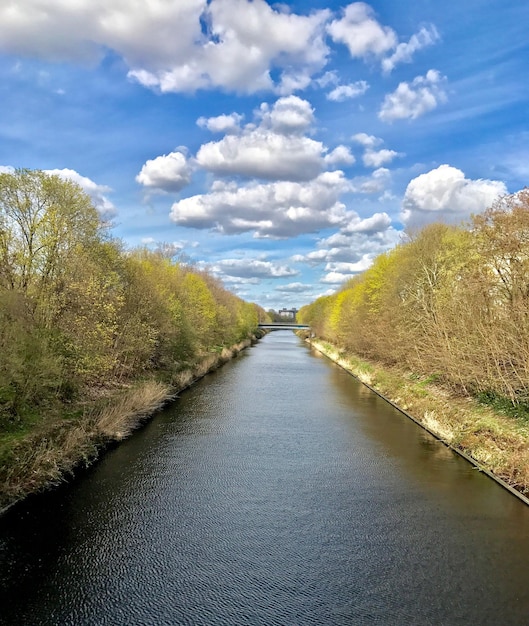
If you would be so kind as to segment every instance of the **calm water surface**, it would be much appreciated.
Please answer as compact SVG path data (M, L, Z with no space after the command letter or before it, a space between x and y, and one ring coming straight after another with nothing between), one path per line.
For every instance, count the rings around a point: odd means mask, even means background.
M490 625L529 624L529 508L447 449L336 366L309 350L292 332L272 332L258 344L192 388L133 437L115 449L72 484L28 501L0 520L0 623L21 625L278 625L345 624Z

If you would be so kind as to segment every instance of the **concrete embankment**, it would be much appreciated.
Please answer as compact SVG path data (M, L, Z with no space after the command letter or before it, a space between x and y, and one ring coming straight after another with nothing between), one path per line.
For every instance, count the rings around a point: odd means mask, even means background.
M363 383L429 432L525 502L529 505L529 425L526 421L495 412L489 407L482 405L472 398L457 396L430 378L420 377L410 372L362 360L328 343L313 338L310 343L317 350L359 379Z

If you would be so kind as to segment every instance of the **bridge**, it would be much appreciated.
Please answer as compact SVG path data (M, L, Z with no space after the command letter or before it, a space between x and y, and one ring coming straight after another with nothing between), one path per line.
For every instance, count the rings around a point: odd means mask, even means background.
M257 327L269 330L310 330L310 326L293 322L275 322L270 323L259 323Z

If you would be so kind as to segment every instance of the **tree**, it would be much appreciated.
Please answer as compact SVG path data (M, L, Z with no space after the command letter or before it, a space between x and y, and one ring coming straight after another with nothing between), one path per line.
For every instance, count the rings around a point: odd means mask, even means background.
M71 269L76 266L82 267L82 260L101 240L101 221L89 198L76 183L39 171L17 170L12 173L0 173L0 341L3 357L0 403L13 415L20 414L23 405L35 407L42 400L61 392L64 383L71 375L71 364L67 357L68 334L64 324L64 311L71 299L72 282L79 284L79 278ZM91 302L86 305L87 310L100 301L100 290L93 289ZM83 334L76 332L69 335L79 341L83 340Z
M0 173L0 285L7 289L15 289L37 296L59 278L67 262L67 258L80 246L89 246L99 238L102 226L99 216L90 199L76 183L39 171L19 169L12 173Z

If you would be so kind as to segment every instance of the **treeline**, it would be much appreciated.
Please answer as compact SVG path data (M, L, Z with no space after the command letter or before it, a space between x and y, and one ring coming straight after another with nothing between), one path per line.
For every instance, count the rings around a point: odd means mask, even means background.
M337 294L321 298L300 310L297 319L311 325L316 334L360 356L390 365L398 365L419 374L436 377L456 391L491 399L506 399L515 405L529 403L529 190L500 199L484 213L473 217L468 225L459 227L440 224L430 225L411 235L401 245L376 258L370 269L348 281Z
M55 403L68 403L99 387L106 387L141 377L153 371L170 383L173 376L203 355L221 350L250 336L265 312L255 305L243 301L228 291L212 276L173 261L161 252L153 252L143 249L129 251L109 235L90 199L75 183L38 171L18 170L0 174L0 431L9 431L41 416Z

